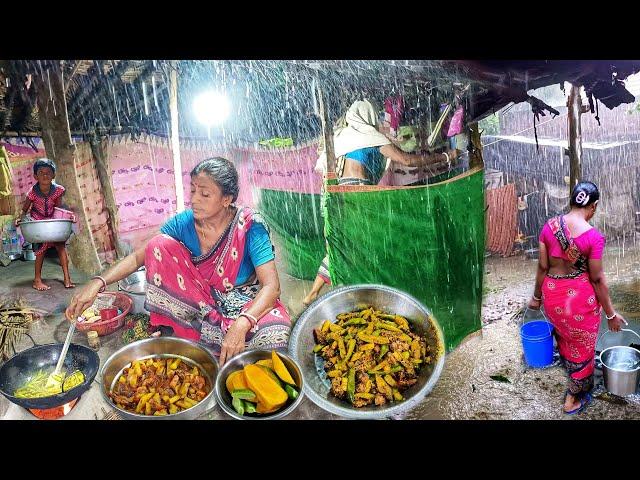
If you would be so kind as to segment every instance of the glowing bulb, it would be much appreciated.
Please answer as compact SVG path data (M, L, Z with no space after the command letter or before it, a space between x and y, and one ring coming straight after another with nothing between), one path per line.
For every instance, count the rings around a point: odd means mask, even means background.
M199 122L209 127L223 123L229 115L230 111L230 104L226 97L222 94L217 92L206 92L201 94L194 100L193 107L195 115Z

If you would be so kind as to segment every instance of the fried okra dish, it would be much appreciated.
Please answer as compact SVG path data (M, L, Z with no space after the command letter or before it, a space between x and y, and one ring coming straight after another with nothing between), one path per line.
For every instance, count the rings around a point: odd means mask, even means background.
M402 392L418 382L418 373L421 368L435 361L435 353L428 344L425 337L414 333L407 319L399 315L390 314L369 307L356 311L337 315L335 323L325 320L321 327L314 329L315 346L313 351L324 360L324 369L331 382L331 394L350 403L357 408L373 404L379 406L404 400Z

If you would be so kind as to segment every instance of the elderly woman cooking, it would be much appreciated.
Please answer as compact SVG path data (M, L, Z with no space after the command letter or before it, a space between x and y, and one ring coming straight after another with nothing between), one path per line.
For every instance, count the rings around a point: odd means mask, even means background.
M72 322L94 301L98 293L108 285L125 278L144 264L146 268L147 284L146 308L151 312L151 325L170 327L177 336L202 342L220 357L220 365L246 348L275 348L286 347L290 331L290 316L279 299L280 285L274 259L273 247L266 229L259 215L248 208L234 205L239 193L237 170L230 161L218 157L204 160L191 171L191 198L192 208L174 216L161 227L160 234L154 237L145 245L99 276L94 277L72 300L66 311L67 318Z

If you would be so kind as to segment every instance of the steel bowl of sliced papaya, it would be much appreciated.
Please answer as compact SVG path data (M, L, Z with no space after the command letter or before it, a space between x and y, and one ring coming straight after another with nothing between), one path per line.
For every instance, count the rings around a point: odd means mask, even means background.
M222 409L229 415L237 419L275 419L284 417L296 409L303 399L303 376L300 368L296 361L288 355L280 350L271 350L255 349L246 351L234 357L225 364L217 376L215 391L218 402Z

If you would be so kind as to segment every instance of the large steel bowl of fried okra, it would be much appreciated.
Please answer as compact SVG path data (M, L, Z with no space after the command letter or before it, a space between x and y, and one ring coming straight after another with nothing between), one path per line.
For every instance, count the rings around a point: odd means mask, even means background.
M304 378L304 393L316 404L327 411L344 417L366 419L393 417L414 408L432 389L439 377L444 366L444 336L438 323L427 307L410 295L399 290L381 285L355 285L335 289L317 300L298 319L292 331L289 349L301 368Z

